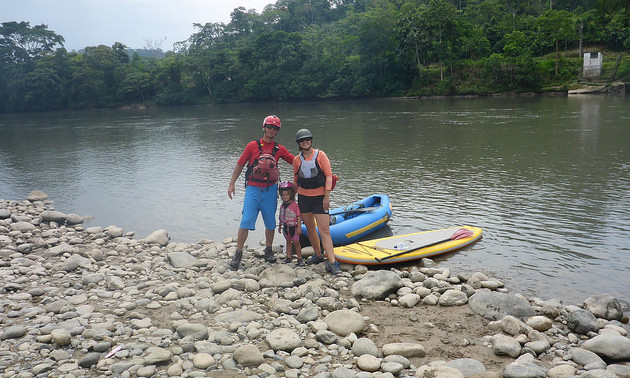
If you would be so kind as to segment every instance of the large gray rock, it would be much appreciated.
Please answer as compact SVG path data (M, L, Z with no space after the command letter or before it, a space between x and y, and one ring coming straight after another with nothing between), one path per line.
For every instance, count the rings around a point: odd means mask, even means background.
M528 330L527 325L523 322L515 317L510 315L508 315L501 319L500 322L501 330L508 335L515 336L519 334L527 334Z
M358 334L363 330L365 323L363 316L356 312L348 310L339 310L333 312L326 316L324 320L328 326L328 329L336 334L344 337L352 333Z
M450 289L440 296L438 303L442 306L458 306L466 304L468 302L468 298L466 294L459 290Z
M70 213L72 214L67 214L66 219L66 224L69 225L73 225L82 224L84 221L84 217L80 216L81 215Z
M27 328L23 326L17 325L12 325L14 326L10 326L3 330L0 334L0 340L13 339L15 339L23 337L27 332Z
M79 267L89 269L91 266L91 260L82 256L77 254L74 254L68 258L62 265L61 269L67 272L71 272L77 270Z
M110 225L103 230L105 234L111 238L121 237L124 233L124 230L120 227L112 225Z
M299 347L302 346L302 341L298 334L294 330L287 328L281 328L271 331L266 337L267 342L274 351L285 351L290 352Z
M202 324L189 323L180 325L176 328L176 332L181 338L188 336L195 340L204 340L208 339L209 332L208 331L208 327Z
M36 226L29 222L23 221L20 221L13 223L10 225L11 229L15 231L19 231L23 233L31 232L35 230L36 230Z
M504 293L494 292L487 290L479 290L468 299L468 304L473 312L485 318L493 320L497 320L509 315L511 315L517 318L524 319L535 315L535 310L525 298Z
M380 369L381 363L377 357L367 354L360 356L357 360L357 366L360 370L370 372L374 372Z
M36 191L32 191L27 197L27 200L31 202L40 201L44 201L48 199L49 197L46 193L40 190L34 190Z
M256 312L248 310L238 310L230 312L222 313L215 316L215 322L225 322L229 323L234 322L248 323L252 321L260 320L263 316Z
M402 279L394 272L386 270L369 271L363 278L353 284L352 289L352 296L370 299L374 299L378 300L383 299L403 286Z
M582 346L585 349L593 352L608 359L615 360L630 360L630 339L620 335L605 333L607 334L602 334L584 342Z
M359 338L353 343L352 347L352 351L353 355L358 356L362 355L367 354L377 357L379 356L379 352L378 348L375 343L371 340L367 338Z
M192 268L198 261L198 259L186 252L172 252L168 253L167 257L171 265L176 268Z
M11 212L8 210L3 208L1 209L0 210L0 219L6 219L10 217L11 217Z
M294 281L297 276L295 270L291 267L287 265L283 264L279 264L273 266L266 269L260 274L260 278L259 282L262 287L290 287L294 286Z
M233 356L234 360L238 363L246 367L256 367L260 365L264 362L264 358L261 352L255 345L251 344L246 344L239 347L234 351Z
M569 354L574 362L580 365L584 366L594 364L598 364L606 366L605 362L601 358L600 356L593 352L582 348L572 348Z
M458 370L454 368L443 365L434 365L424 365L419 367L416 372L415 377L429 377L460 378L464 378L464 375Z
M170 362L173 355L172 352L162 348L156 347L152 347L147 349L148 354L144 359L144 365L153 365L162 363L166 363Z
M397 355L409 358L412 357L424 357L426 352L423 346L419 344L413 343L391 343L383 345L382 350L384 356Z
M520 343L515 339L509 336L501 334L497 334L493 336L493 350L496 355L507 355L511 357L515 358L519 356L522 348Z
M568 328L572 331L579 334L586 334L589 332L596 332L599 330L599 326L597 320L594 315L590 311L579 309L575 311L568 315L567 324Z
M465 377L476 376L474 375L481 376L486 370L485 366L480 362L474 359L470 358L462 358L447 362L445 366L453 368L459 370Z
M42 220L45 222L55 222L59 224L64 224L66 221L67 215L61 212L57 211L54 211L46 210L41 213Z
M165 229L160 229L153 232L144 239L143 240L144 242L149 243L155 243L160 245L161 246L167 246L170 240L170 237Z
M610 294L605 294L603 295L597 295L587 298L584 302L585 309L591 312L595 317L611 320L618 320L622 317L623 313L621 309L621 305L617 298Z
M307 322L316 320L319 316L319 308L316 306L307 306L309 307L302 308L299 312L296 317L296 319L302 323L307 323Z
M543 378L547 377L546 371L541 367L532 362L526 362L522 363L514 362L515 363L508 364L503 370L501 374L503 378Z
M65 254L66 253L74 253L75 251L74 247L67 243L64 242L56 246L50 248L46 250L43 254L44 257L53 257Z

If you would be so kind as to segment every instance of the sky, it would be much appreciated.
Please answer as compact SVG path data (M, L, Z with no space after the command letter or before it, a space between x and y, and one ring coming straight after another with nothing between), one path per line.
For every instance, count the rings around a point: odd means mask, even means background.
M242 6L248 10L253 9L260 14L266 5L275 4L276 0L0 0L0 22L17 21L27 21L32 26L44 24L51 30L65 39L64 47L69 51L78 50L88 46L106 45L111 46L116 42L120 42L130 48L158 47L165 51L172 50L174 43L186 40L195 32L194 23L222 22L227 24L230 20L230 15L235 8Z

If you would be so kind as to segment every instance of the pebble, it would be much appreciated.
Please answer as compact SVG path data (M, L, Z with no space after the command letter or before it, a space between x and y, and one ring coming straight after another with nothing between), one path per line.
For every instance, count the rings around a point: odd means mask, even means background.
M335 377L386 377L403 376L558 377L578 375L584 377L630 376L630 345L627 318L618 299L610 295L592 296L579 305L564 305L555 299L547 301L510 294L501 282L480 272L457 274L426 258L421 268L369 270L365 267L345 265L337 278L325 272L323 266L307 267L264 263L262 245L245 249L242 269L233 273L227 265L236 247L232 237L220 241L204 240L197 243L171 243L167 230L157 230L142 239L134 240L134 233L115 226L82 226L87 217L59 212L43 191L33 191L26 201L0 200L0 373L4 376L175 376L202 377L210 371L234 370L238 376ZM417 342L389 342L379 346L371 337L381 328L360 312L365 303L409 308L409 319L419 319L415 309L437 306L445 308L468 305L480 322L486 322L486 334L461 346L461 355L468 355L467 345L485 344L496 354L506 356L502 367L486 366L474 356L446 361L427 361L422 339Z

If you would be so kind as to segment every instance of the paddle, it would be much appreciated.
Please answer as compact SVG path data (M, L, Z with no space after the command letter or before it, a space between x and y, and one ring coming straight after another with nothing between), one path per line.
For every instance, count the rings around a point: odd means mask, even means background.
M462 239L470 237L474 235L473 231L465 228L461 228L456 231L448 238L427 244L417 247L400 252L392 255L381 258L376 257L375 259L378 263L388 259L404 255L417 250L439 244L450 241L451 240L455 240Z
M344 214L348 213L363 212L368 212L380 208L380 206L373 206L375 207L370 207L354 208L341 211L332 213L329 213L330 216Z

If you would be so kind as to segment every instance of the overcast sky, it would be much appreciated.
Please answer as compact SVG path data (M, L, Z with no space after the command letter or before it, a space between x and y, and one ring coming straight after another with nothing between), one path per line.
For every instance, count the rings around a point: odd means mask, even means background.
M267 4L275 4L276 0L0 0L0 22L15 21L28 21L31 26L46 24L48 29L64 37L65 41L64 45L68 51L78 50L88 46L106 45L111 46L118 41L131 48L141 48L148 46L147 41L165 51L172 49L174 43L185 40L194 32L193 23L221 22L226 23L230 21L230 15L235 8L242 6L248 9L255 9L259 15Z

